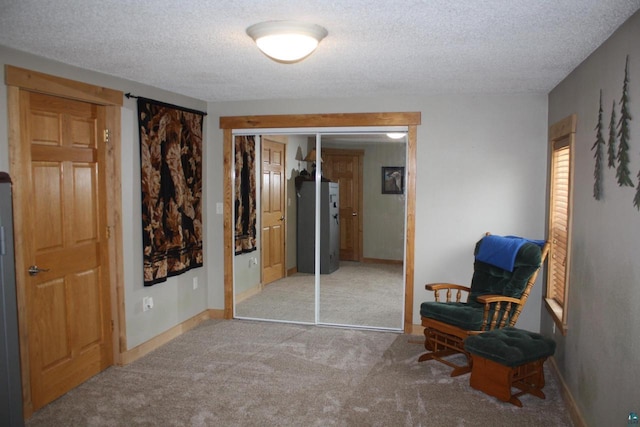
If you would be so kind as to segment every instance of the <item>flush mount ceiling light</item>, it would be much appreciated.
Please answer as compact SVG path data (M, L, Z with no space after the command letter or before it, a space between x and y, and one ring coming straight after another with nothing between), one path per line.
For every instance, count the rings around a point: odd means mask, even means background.
M318 25L291 21L269 21L256 24L249 27L246 31L249 36L252 37L261 51L271 58L279 62L288 63L293 63L301 60L311 54L316 48L319 43L328 33L326 29Z

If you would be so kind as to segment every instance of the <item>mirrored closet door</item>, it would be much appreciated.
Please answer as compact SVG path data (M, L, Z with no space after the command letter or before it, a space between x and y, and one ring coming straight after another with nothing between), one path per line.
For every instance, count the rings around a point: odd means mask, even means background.
M326 246L332 247L337 239L339 262L335 270L320 275L319 304L319 323L382 329L401 329L403 324L405 216L405 187L406 144L403 137L397 140L391 139L385 134L350 133L322 135L322 178L329 181L329 212L320 212L321 223L330 223L327 231L320 234ZM332 201L334 191L339 194L338 210L332 210L335 206Z
M398 330L403 328L405 223L406 195L405 189L406 139L392 140L384 133L343 132L234 135L235 180L234 185L234 318Z
M315 274L313 256L298 272L297 263L297 212L300 178L305 175L307 147L307 137L302 135L235 135L235 156L234 214L236 219L234 269L234 291L235 317L312 324L316 322ZM255 162L244 171L238 164L247 162L251 157L242 146L243 138L253 138ZM237 243L245 235L253 235L256 243L245 248ZM305 198L315 200L315 186L304 187ZM251 218L256 222L247 228L238 225L243 224L244 218ZM315 212L311 211L305 221L315 224ZM242 184L252 179L256 182L253 187Z

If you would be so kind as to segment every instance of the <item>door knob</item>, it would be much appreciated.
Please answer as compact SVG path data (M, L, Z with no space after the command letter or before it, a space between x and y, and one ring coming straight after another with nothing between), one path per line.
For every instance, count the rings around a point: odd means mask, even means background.
M47 272L50 270L48 269L42 269L36 266L37 265L33 265L29 267L28 272L30 276L34 276L41 272Z
M352 216L357 216L357 212L352 212Z
M278 220L283 221L284 221L285 217L283 216L282 215L280 219Z

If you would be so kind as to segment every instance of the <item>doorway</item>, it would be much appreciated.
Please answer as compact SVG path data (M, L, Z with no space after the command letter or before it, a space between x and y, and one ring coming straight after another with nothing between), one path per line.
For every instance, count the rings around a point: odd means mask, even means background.
M285 192L286 188L285 171L286 137L271 137L263 137L261 142L262 150L261 160L262 165L261 200L261 236L262 286L285 277Z
M363 178L364 150L346 146L346 148L326 148L326 143L321 155L323 175L330 180L339 184L340 192L339 214L340 232L340 261L362 261L363 226L365 212L363 208Z
M287 122L295 126L304 123L309 127L328 128L334 125L349 127L351 132L358 131L363 133L394 129L407 131L406 164L406 198L404 246L405 264L402 274L406 285L403 296L404 310L404 322L400 321L400 329L407 330L411 328L413 313L413 234L414 230L413 213L413 201L415 197L415 151L416 127L420 122L420 113L375 113L370 114L309 115L283 116L258 116L221 118L221 126L224 130L225 140L225 177L227 188L232 184L233 134L234 130L242 129L244 133L263 134L262 129L285 129L291 132L292 128L286 126ZM232 216L233 208L231 194L226 194L225 201L225 317L229 318L233 317L233 294L234 266L237 260L233 256ZM321 281L319 275L315 275L315 281ZM315 288L319 289L319 283Z
M19 322L24 415L28 418L34 411L119 360L120 345L127 345L120 333L124 314L118 308L122 303L116 284L122 276L121 244L119 165L121 92L110 90L14 67L7 66L4 71L8 94L9 139L11 175L15 177L14 194L17 305Z

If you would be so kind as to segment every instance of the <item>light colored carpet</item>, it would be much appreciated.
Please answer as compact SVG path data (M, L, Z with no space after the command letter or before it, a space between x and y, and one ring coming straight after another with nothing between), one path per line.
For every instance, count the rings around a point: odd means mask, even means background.
M206 322L126 367L111 367L37 412L27 423L28 427L47 426L389 426L571 426L570 419L553 376L547 373L546 401L528 395L522 397L523 409L504 403L471 388L468 375L450 378L450 368L436 362L417 363L423 347L412 342L419 337L395 333L277 323L232 320Z
M319 323L402 330L403 326L403 267L399 265L360 263L341 261L339 269L332 273L320 276L320 296ZM315 323L315 300L314 275L298 273L265 286L263 291L243 301L236 305L236 316L243 318L279 320L306 323Z

